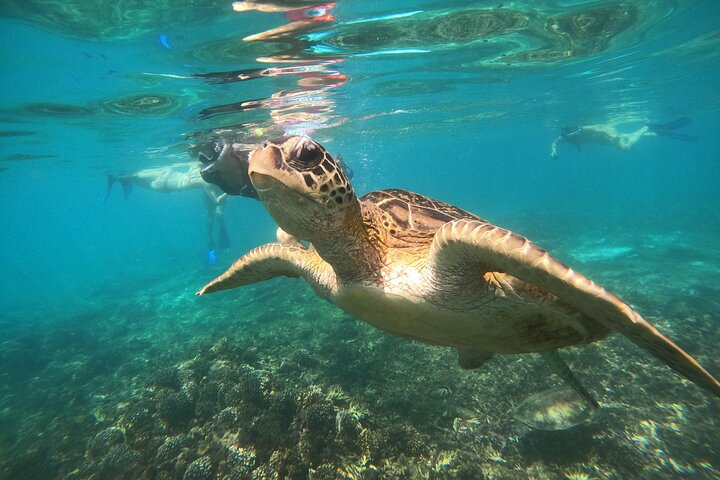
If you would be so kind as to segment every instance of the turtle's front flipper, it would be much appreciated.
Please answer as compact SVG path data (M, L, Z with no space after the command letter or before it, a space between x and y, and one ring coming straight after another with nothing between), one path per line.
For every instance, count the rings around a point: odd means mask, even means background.
M552 350L550 351L542 352L542 357L555 373L563 379L574 391L588 402L595 409L601 408L596 400L574 375L568 366L564 361L557 350Z
M329 274L324 263L314 250L309 250L301 246L268 243L252 250L235 261L233 265L224 273L203 287L196 295L200 295L256 283L280 276L297 277L303 276L313 287L320 290L329 288Z
M720 398L720 383L688 354L663 335L620 299L558 261L524 237L486 222L471 220L456 220L446 224L436 232L430 254L430 264L442 267L442 271L449 272L465 268L470 264L476 264L480 270L503 272L526 282L534 284L606 326L622 333L635 343L663 361L679 373Z

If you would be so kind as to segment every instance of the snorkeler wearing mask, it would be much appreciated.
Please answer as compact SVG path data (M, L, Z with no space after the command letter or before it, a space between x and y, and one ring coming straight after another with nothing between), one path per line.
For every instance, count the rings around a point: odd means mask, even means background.
M582 144L602 144L615 146L621 150L628 150L636 144L643 136L664 136L680 140L693 142L698 138L693 136L679 133L673 131L692 122L689 117L682 117L674 121L666 123L650 123L630 133L622 133L617 130L617 125L621 122L613 123L566 127L562 129L561 133L553 142L551 146L551 155L552 159L558 159L557 147L560 142L565 142L580 149Z

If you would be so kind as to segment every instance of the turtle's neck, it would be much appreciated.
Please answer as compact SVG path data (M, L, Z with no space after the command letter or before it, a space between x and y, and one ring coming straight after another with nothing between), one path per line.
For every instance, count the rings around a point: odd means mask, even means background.
M334 268L336 274L343 283L350 283L366 281L372 281L378 274L381 263L381 255L378 242L371 240L378 235L376 230L368 227L368 225L374 225L374 211L356 201L354 204L344 209L344 219L334 227L323 232L323 237L311 241L320 256ZM364 223L363 215L371 221Z

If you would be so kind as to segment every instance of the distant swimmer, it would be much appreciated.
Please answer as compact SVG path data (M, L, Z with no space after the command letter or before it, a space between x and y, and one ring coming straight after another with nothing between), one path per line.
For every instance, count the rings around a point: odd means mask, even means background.
M216 263L218 249L229 249L229 239L224 218L224 207L228 194L257 198L257 194L247 175L247 160L248 152L241 150L236 153L232 145L212 141L190 146L189 155L197 161L177 163L165 166L142 169L130 174L122 175L109 175L105 202L109 198L113 185L118 182L122 187L125 199L129 196L134 186L140 187L163 193L178 192L202 188L207 221L207 261L211 264ZM215 230L217 230L217 242L215 238ZM244 148L244 144L237 147Z
M165 166L142 169L130 174L120 175L108 175L107 193L105 198L106 202L116 181L123 189L125 199L129 196L134 186L145 188L160 192L167 193L202 188L205 183L200 174L200 164L196 162L181 162Z
M591 125L566 127L562 129L561 133L553 142L551 146L551 155L553 159L558 159L557 146L561 141L572 145L579 149L582 144L602 144L611 145L623 150L628 150L636 144L642 137L651 136L665 136L685 141L696 141L697 137L675 132L675 130L691 123L691 119L687 117L682 117L674 121L666 123L650 123L630 133L622 133L617 130L618 123L596 124Z

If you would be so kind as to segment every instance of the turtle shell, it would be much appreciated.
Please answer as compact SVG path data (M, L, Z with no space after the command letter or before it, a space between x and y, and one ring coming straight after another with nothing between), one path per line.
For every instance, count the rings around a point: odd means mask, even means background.
M383 225L392 236L402 236L404 232L425 233L430 237L441 227L448 222L461 219L486 221L471 213L447 203L437 200L403 189L387 189L370 192L359 199L363 202L371 203L377 206L383 213Z

